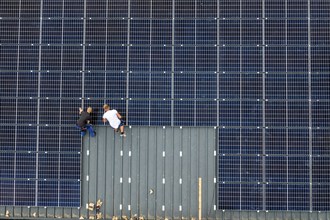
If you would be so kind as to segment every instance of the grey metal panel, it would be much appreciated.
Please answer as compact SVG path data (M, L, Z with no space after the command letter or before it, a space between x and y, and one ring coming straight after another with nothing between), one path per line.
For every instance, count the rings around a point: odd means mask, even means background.
M55 209L55 218L63 218L63 208L57 208L59 209ZM34 213L32 211L31 209L31 213Z
M20 217L22 214L22 208L20 207L14 207L13 212L13 216L18 217Z
M96 138L92 138L97 140L96 141L96 145L92 147L92 151L96 150L97 161L96 159L97 165L97 169L98 170L94 171L97 175L96 184L97 189L96 192L96 203L98 199L105 203L106 199L106 169L107 171L106 162L107 158L108 160L106 153L106 142L105 138L107 137L106 130L107 129L99 129ZM103 209L102 207L101 211L103 214L105 208L105 204L103 204ZM92 159L94 159L93 156Z
M87 144L87 140L85 140L89 137L84 137L84 139L83 143L81 160L85 162L81 163L82 168L81 169L82 176L81 177L81 194L84 195L88 195L88 182L86 179L86 177L89 172L88 166L89 162L89 155L88 157L87 152L89 149L89 144ZM84 207L80 209L80 216L86 218L87 214L87 209L85 208L88 201L87 202L88 197L86 196L81 196L81 206Z
M30 213L30 209L27 207L22 207L22 216L20 217L29 217ZM53 214L54 215L50 217L52 217L55 215Z
M141 170L137 171L140 173L138 185L140 186L138 187L139 193L138 206L139 208L139 215L142 216L147 217L148 213L147 201L148 189L148 176L147 178L148 172L148 139L147 141L146 136L148 129L148 128L143 127L139 129L139 146L138 144L139 152L139 169ZM141 135L144 134L143 136Z
M191 177L190 176L191 171L190 167L191 161L191 148L190 129L184 129L182 133L182 139L186 141L182 141L182 216L190 217L190 208L191 210L190 203L190 195L191 197L190 190L191 190L190 181Z
M208 131L204 129L200 129L202 130L198 130L198 140L199 138L198 147L198 151L199 155L198 162L198 167L199 173L198 178L201 178L201 190L202 188L201 196L201 200L200 205L202 210L202 216L205 216L208 211L207 202L208 200L207 195L207 188L208 190L207 183L209 182L207 174L208 172L208 165L207 167L208 160L208 156L207 152L208 148L207 143L208 145ZM209 179L212 181L212 178Z
M122 196L122 156L121 156L123 140L122 139L119 135L114 135L114 145L109 147L114 147L114 158L113 160L114 162L113 166L114 170L114 189L113 196L114 212L114 216L121 216L122 200L121 202Z
M156 188L155 192L156 196L156 213L157 217L164 217L165 215L162 209L162 205L165 204L165 188L163 183L162 185L162 180L164 176L164 171L165 157L164 159L163 154L165 147L165 132L163 128L159 127L155 129L156 131L156 141L155 145L156 151L156 159L157 157L156 166L157 170L156 179Z
M38 213L38 217L42 218L46 218L46 208L39 208L38 212L36 213Z
M123 154L122 159L123 157L123 182L122 201L122 207L123 205L122 214L124 216L131 216L130 209L129 207L131 203L130 199L131 189L131 185L130 181L131 177L131 161L130 157L131 145L132 138L131 133L129 128L126 132L127 136L125 142L123 146Z
M103 214L107 219L112 217L114 212L113 197L114 187L113 178L114 172L113 174L114 156L114 147L113 130L106 128L105 134L104 138L99 135L104 134L100 131L105 129L98 129L98 137L102 137L103 138L99 138L99 140L104 146L106 158L104 167L105 169L104 173L105 177L105 184L104 182L105 188L105 196L103 208Z
M47 210L46 217L49 218L54 218L55 216L55 207L48 207Z
M90 157L89 164L89 168L88 166L89 172L88 174L89 178L89 185L88 190L89 188L88 195L88 202L92 202L95 203L97 199L97 197L96 193L97 187L96 182L97 184L97 179L99 175L97 168L97 163L98 159L97 157L96 142L97 138L92 138L88 137L87 139L89 146L90 155L88 156ZM93 211L90 211L90 215L93 215L92 212Z
M207 156L207 183L206 181L207 187L207 197L205 202L207 202L207 205L205 205L207 208L207 216L210 218L215 218L216 214L216 205L217 185L216 186L217 178L217 148L218 144L217 141L218 133L216 128L214 128L212 133L211 131L207 133L207 150L206 148Z
M198 162L199 157L198 146L199 140L198 133L197 129L189 128L190 132L190 138L191 142L190 143L191 152L190 160L191 158L190 167L191 172L190 181L190 196L191 194L190 201L190 217L198 217L198 172L199 160Z
M173 163L174 169L173 173L174 177L173 184L173 218L177 219L181 219L182 215L180 214L182 214L180 210L182 210L182 188L181 186L182 180L180 180L182 177L182 172L180 152L182 149L182 129L178 128L174 128L173 136L173 148L174 146L173 158L174 162Z
M164 185L165 183L165 203L163 209L164 212L165 210L165 216L169 218L171 218L173 214L173 196L174 198L173 191L173 177L174 169L173 162L174 164L173 153L173 147L174 149L173 142L174 141L173 134L173 128L168 128L170 129L164 129L165 131L165 140L164 138L165 144L165 165L164 170L165 174L163 182Z
M139 131L138 129L130 130L132 139L131 142L131 149L132 147L131 156L131 206L131 215L138 215L139 213L138 201L139 199L139 184L138 186L139 180L139 135Z
M155 148L156 144L156 136L155 136L157 131L154 129L148 129L147 136L148 137L144 137L148 140L147 147L148 145L148 167L147 165L148 171L148 189L149 189L147 207L148 205L148 218L155 218L156 216L156 209L155 211L156 203L156 195L154 194L154 190L156 187L157 167L155 166L156 164L157 149Z
M73 210L75 209L71 208L63 208L63 217L66 218L73 218L74 217L73 214Z

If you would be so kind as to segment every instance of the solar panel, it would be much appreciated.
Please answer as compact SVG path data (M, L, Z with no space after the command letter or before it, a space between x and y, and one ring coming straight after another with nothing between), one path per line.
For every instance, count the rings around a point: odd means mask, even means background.
M78 107L94 107L93 124L102 125L102 104L108 103L123 115L128 125L187 126L215 126L219 127L218 172L218 209L253 210L296 210L319 211L329 210L329 148L329 55L329 27L330 3L326 1L299 1L277 0L252 1L230 0L217 1L213 0L195 1L177 0L155 1L102 1L98 0L34 1L2 0L0 4L0 169L0 205L43 206L61 206L80 207L81 161L81 138L78 131L74 126L78 118Z

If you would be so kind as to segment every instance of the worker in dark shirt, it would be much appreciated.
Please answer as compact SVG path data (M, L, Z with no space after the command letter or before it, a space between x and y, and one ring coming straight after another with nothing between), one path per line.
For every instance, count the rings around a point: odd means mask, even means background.
M76 124L76 127L81 130L81 135L82 137L86 135L86 131L88 130L90 134L91 137L94 137L96 133L95 132L91 124L90 125L91 118L92 108L88 106L87 111L83 111L82 107L81 109L80 107L79 110L80 117Z

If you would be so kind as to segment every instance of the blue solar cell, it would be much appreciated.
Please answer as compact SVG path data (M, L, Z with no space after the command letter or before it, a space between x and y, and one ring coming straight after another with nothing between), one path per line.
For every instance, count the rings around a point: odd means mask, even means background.
M218 209L225 210L240 210L242 209L241 202L241 185L237 184L229 184L221 183L223 184L219 184L219 198Z
M54 1L46 0L43 3L43 13L44 17L49 18L62 18L63 10L62 12L63 6L63 2L58 1Z
M267 184L266 187L266 196L265 194L266 200L266 210L288 210L287 196L288 186L287 184Z
M241 132L241 129L233 128L220 128L219 131L219 146L221 146L219 149L219 154L234 154L238 155L241 154L241 140L240 136Z
M223 45L240 45L241 43L241 38L240 40L241 32L240 34L241 28L241 22L238 20L226 20L224 19L219 21L220 39L220 43Z
M150 96L150 88L151 84L150 79L150 74L140 73L130 73L129 76L129 97L131 98L135 98L148 99Z
M108 17L113 18L117 18L121 19L127 17L128 17L128 0L123 0L121 1L111 1L111 4L108 5Z
M12 152L0 152L0 172L1 178L9 179L10 178L14 178L15 170L15 166L14 162L15 154ZM14 150L13 148L12 150Z
M113 4L113 2L110 3L106 1L98 0L87 0L86 2L86 6L88 9L86 13L87 17L94 19L95 18L99 19L103 19L107 17L107 8L109 4Z
M244 101L240 103L240 114L241 112L240 119L240 125L243 126L253 126L258 127L262 126L262 118L263 120L262 113L262 103L259 101Z
M123 19L119 20L107 20L107 27L108 25L107 34L107 41L108 45L118 45L127 44L128 42L127 36L128 36L127 32L128 28L128 20L124 20Z
M183 44L187 45L191 45L195 44L195 29L196 21L192 19L186 19L182 20L177 20L174 25L174 40L175 44L179 45L183 45Z
M287 113L288 107L286 102L285 101L271 102L270 101L265 103L265 123L267 127L286 127L287 125Z
M260 184L242 184L241 187L241 210L262 210L262 185Z
M156 101L150 101L150 124L152 125L167 126L171 125L171 101L165 100L160 100Z
M67 45L63 46L63 52L62 59L66 61L63 61L62 64L62 70L67 71L76 71L74 72L82 71L83 57L82 52L83 54L83 48L81 45L77 46L65 46ZM69 77L72 73L69 72L64 75L63 80L64 83L67 82L66 75L69 75Z
M196 70L194 71L201 72L216 72L217 68L216 61L217 60L216 57L217 51L216 47L212 46L213 47L196 47ZM210 42L209 40L205 39L206 42Z
M265 3L265 17L270 18L283 18L287 16L285 14L286 10L285 6L286 1L284 0L266 0Z
M66 18L75 18L75 19L79 18L79 19L84 17L84 4L79 0L68 0L64 2L64 6L62 10L63 10L64 16ZM53 1L49 1L52 3L53 3Z
M105 48L105 44L107 39L107 29L106 20L104 19L91 19L90 17L90 19L86 21L86 29L85 33L86 40L86 44L102 44L102 47ZM98 53L100 54L96 54L94 55L99 55L103 53Z
M19 1L12 1L6 0L8 1L1 1L0 4L0 11L1 17L6 18L17 18L19 15L20 12L19 3L20 5Z
M171 98L172 86L171 87L172 79L172 74L169 72L166 72L162 73L151 73L150 76L150 98L155 99L169 99Z
M35 166L36 168L37 161L36 163L37 158L37 154L34 152L30 152L32 153L17 153L15 156L16 160L15 164L16 168L15 178L30 179L38 178L37 177L37 172Z
M181 100L179 101L174 101L174 118L173 116L174 124L177 126L195 126L196 124L196 117L198 113L196 108L195 101L187 100Z
M300 20L306 19L307 21L308 13L308 2L305 1L297 3L299 2L295 1L290 1L288 2L287 3L287 16L288 18L297 19L297 18Z
M220 105L219 110L219 120L220 126L240 126L241 121L240 118L240 102L238 101L221 101L219 105Z
M42 23L42 30L43 32L42 39L41 39L43 44L61 44L62 42L62 30L63 20L53 20L53 16L51 20L51 18L48 18L48 20L44 20ZM58 15L58 17L61 17L63 15ZM49 16L45 15L43 16L47 16L47 17Z
M184 72L188 71L189 72L194 72L195 70L195 55L196 57L195 47L190 46L188 47L175 47L174 52L174 70L178 72L180 71Z
M241 53L242 49L238 47L223 47L220 51L220 56L219 60L220 70L222 72L229 72L238 73L242 72L242 66L241 62L242 58Z
M87 57L85 60L85 69L87 70L86 72L98 71L103 72L105 69L106 55L105 57L106 52L106 48L103 44L103 46L95 46L89 45L91 46L86 47L85 53ZM94 44L100 43L104 43L106 39L102 39L102 42L91 42Z
M265 130L265 147L266 145L265 153L268 155L285 155L287 154L289 150L288 148L289 148L287 140L288 134L287 130L284 128L270 128Z
M78 45L83 43L83 20L78 17L74 19L67 19L63 20L63 28L62 32L63 38L63 43L67 48L66 44L74 44Z
M51 206L59 206L59 184L61 184L57 181L51 181L47 180L41 181L43 180L39 181L38 182L38 194L37 196L38 206L42 206L46 207Z
M37 133L37 128L34 126L24 126L20 125L14 130L12 130L13 133L17 135L16 140L16 142L12 150L14 150L26 152L31 151L35 152L36 151Z
M59 160L60 158L59 167L59 172L60 172L59 176L60 178L58 179L75 180L80 180L80 154L78 153L75 153L71 154L61 154Z
M326 52L330 50L330 47L328 46L318 46L320 47L312 48L311 51L311 66L312 72L328 74L330 70L329 59L329 54ZM325 44L329 45L330 43L330 41L326 41L320 40L319 44Z
M260 20L254 19L256 20L242 20L240 26L240 32L242 40L242 44L245 45L261 45L262 43L262 24L261 20Z
M265 98L271 100L280 100L282 101L287 99L287 88L288 78L287 74L270 73L265 75ZM271 103L268 104L271 105L275 105L277 104Z
M330 138L328 138L328 131L325 127L324 129L316 129L312 131L312 154L315 155L330 155L330 148L327 146L330 146Z
M11 141L15 139L15 126L8 126L2 125L4 126L0 126L0 140L1 138L0 147L0 151L5 151L3 152L10 151L8 152L16 150L15 149L15 142ZM6 117L5 114L3 117ZM0 114L1 117L2 115L3 114ZM1 118L2 121L2 117ZM1 101L0 103L1 104ZM0 106L1 108L1 105Z
M266 169L265 171L266 175L266 181L271 184L274 183L283 183L283 184L288 182L288 175L287 171L288 165L288 161L291 160L284 156L267 156L269 157L265 157Z
M195 93L197 83L197 78L196 74L190 73L178 73L174 74L174 98L179 99L192 99L194 98L196 94Z
M39 102L35 99L21 99L17 101L17 105L20 107L17 110L17 122L21 124L36 124L37 122L37 102Z
M14 180L6 180L1 178L0 181L0 190L1 194L0 199L0 204L3 205L14 205Z
M216 101L214 100L203 100L199 101L200 100L196 101L196 113L197 111L196 118L196 126L217 126L217 120L215 120L217 115L217 107L218 105Z
M118 74L118 72L127 72L127 56L128 48L123 46L110 46L108 47L107 48L107 52L106 69L114 74Z
M329 207L330 199L329 201L330 188L328 184L323 185L319 185L315 184L312 189L312 195L313 193L312 202L313 210L326 211L330 210L329 209Z
M260 18L262 15L262 2L258 1L245 1L241 3L242 11L242 17L245 18Z
M302 184L304 185L298 184L289 184L288 187L288 210L293 210L297 211L302 210L309 210L310 208L309 200L310 192L309 184Z
M262 50L260 47L256 46L254 47L243 47L242 50L243 57L242 60L242 70L245 72L253 72L251 73L261 72L262 70Z
M309 157L307 156L290 156L288 159L288 182L293 183L309 183L309 168L310 170L309 163Z
M128 119L131 125L149 125L150 123L149 112L150 106L149 108L150 102L147 100L132 100L128 102Z
M37 205L36 200L36 181L34 180L15 180L14 184L15 190L15 206L33 206Z
M171 47L159 46L154 46L156 47L151 47L150 54L150 66L151 64L150 71L152 72L156 72L151 74L153 75L156 74L160 72L162 73L166 72L170 73L171 71L172 53L172 49Z
M59 183L59 206L70 207L80 207L80 182L78 181L62 181L60 182Z
M312 176L313 184L317 185L318 184L322 184L329 185L328 181L330 178L329 167L330 169L330 159L329 155L325 155L327 156L316 156L312 158Z
M268 73L274 73L274 77L278 76L278 80L280 80L280 77L285 77L285 73L284 75L283 72L286 72L286 54L287 52L285 47L267 47L265 53L265 71ZM273 44L278 42L272 41L268 42L266 43ZM272 80L269 82L276 83L277 83L277 80ZM271 32L272 36L279 36L272 33ZM270 77L267 74L266 77ZM268 87L265 88L268 89ZM277 73L282 73L280 74Z
M57 152L58 153L47 152L41 153L41 151L38 155L38 179L47 181L50 180L58 180L59 178L59 173L58 171L60 159L61 155Z
M39 151L44 152L50 152L48 153L57 152L57 154L60 150L60 141L58 138L58 137L60 134L60 128L56 126L50 126L48 127L39 127ZM57 126L59 122L59 119L56 124Z
M145 46L144 47L140 46L134 46L130 47L130 71L135 72L146 72L150 70L150 48Z
M219 74L219 97L222 99L240 99L241 95L242 95L241 92L240 84L242 79L241 78L241 74L233 73L229 73L231 74Z
M105 87L106 87L104 96L105 95L108 98L113 99L117 99L126 98L127 94L127 90L126 86L127 82L127 76L126 72L121 72L117 71L119 72L114 72L106 73L106 77L104 81Z
M0 38L2 39L1 42L3 44L14 44L18 42L19 24L18 20L2 20L1 18L0 23ZM4 14L2 12L2 18Z
M262 153L262 130L257 128L242 128L240 131L240 138L241 138L240 142L241 146L241 150L240 154L244 154L261 155Z

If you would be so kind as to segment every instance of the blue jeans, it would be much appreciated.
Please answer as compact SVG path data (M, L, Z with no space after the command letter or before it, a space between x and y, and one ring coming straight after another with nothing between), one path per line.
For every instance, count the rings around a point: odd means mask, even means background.
M86 124L85 127L81 127L77 125L76 124L76 128L80 129L80 133L82 137L86 135L86 131L88 130L89 132L91 137L94 137L96 134L91 124Z

